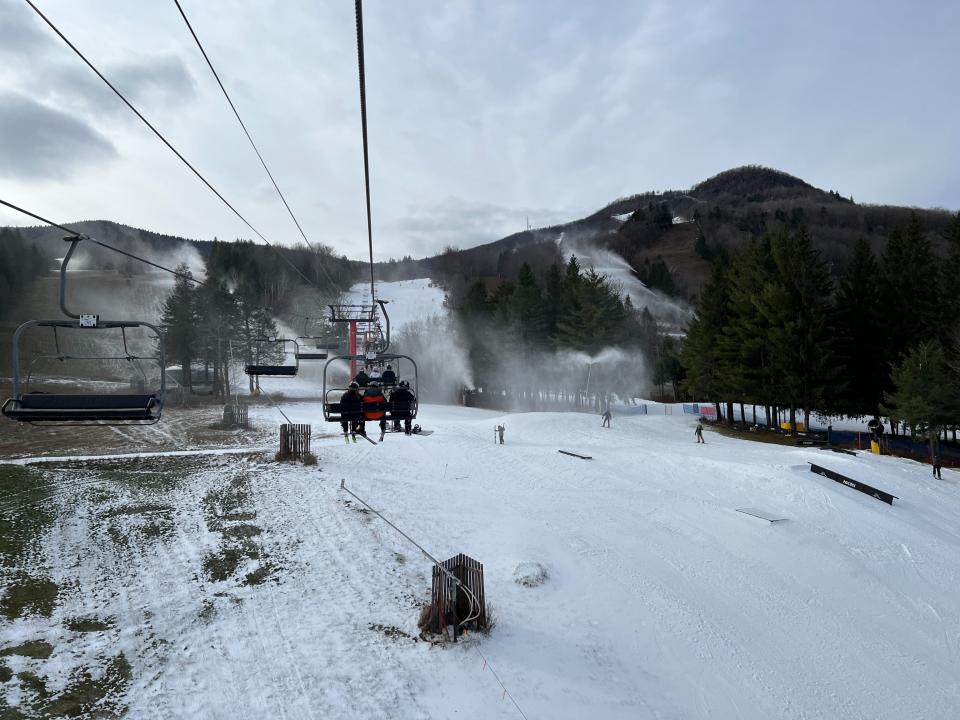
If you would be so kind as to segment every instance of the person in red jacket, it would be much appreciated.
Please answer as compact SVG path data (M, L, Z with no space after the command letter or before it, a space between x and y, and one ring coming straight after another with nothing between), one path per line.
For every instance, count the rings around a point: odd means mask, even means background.
M381 432L380 441L384 439L386 428L386 412L380 407L376 407L376 404L385 403L386 399L377 381L371 381L362 398L365 420L378 421Z

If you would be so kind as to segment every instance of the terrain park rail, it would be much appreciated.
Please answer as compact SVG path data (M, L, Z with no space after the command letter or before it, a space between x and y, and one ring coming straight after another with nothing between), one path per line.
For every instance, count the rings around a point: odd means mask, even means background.
M894 499L899 499L898 497L891 494L850 478L841 474L810 462L811 472L823 476L871 496L892 506Z

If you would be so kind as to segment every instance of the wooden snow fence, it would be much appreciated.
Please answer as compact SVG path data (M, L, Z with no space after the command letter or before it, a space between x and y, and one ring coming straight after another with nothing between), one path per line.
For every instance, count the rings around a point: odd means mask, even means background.
M434 564L433 570L429 630L441 635L449 626L453 626L453 640L457 639L463 629L482 630L487 628L487 615L484 590L483 567L481 563L463 554L459 554L439 564L451 574L449 575ZM450 575L454 576L474 597L479 605L478 611L467 592L456 583ZM475 617L461 627L462 622L471 616Z
M311 426L307 424L281 424L280 429L280 449L277 458L279 460L302 459L310 453Z
M223 406L222 427L227 428L239 428L248 429L248 406L244 404L234 403Z

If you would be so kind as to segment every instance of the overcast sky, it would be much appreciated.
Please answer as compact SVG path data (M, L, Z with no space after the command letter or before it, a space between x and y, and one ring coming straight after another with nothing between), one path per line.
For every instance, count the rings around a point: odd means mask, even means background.
M686 187L732 166L756 163L778 168L862 202L960 208L960 101L958 97L960 2L816 2L637 0L368 0L365 4L366 61L375 244L378 258L431 254L446 245L468 247L521 229L575 219L621 196L649 190ZM60 221L108 219L160 232L204 239L250 237L250 233L111 93L21 0L0 0L0 197ZM180 0L309 238L359 259L366 254L353 1L347 0ZM293 243L299 236L226 104L171 0L35 0L54 22L272 243ZM4 207L0 224L30 224Z

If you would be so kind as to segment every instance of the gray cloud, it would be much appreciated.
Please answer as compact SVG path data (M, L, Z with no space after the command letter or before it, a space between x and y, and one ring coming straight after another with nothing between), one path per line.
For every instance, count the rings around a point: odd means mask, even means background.
M12 1L0 0L0 54L11 54L25 52L34 52L48 41L32 18L32 14L27 6L21 3L22 7L15 7Z
M49 179L62 177L71 170L86 164L98 164L116 157L116 149L108 139L83 121L63 111L40 104L22 95L6 93L0 95L0 175L18 179Z
M155 99L180 102L194 98L196 94L196 85L194 79L179 56L171 54L165 54L109 67L104 74L132 101L147 101Z
M402 236L405 253L416 255L435 252L446 246L454 246L462 249L493 241L512 233L524 230L528 219L532 227L544 227L576 219L585 213L579 211L565 212L539 208L512 208L491 203L477 202L458 197L450 197L442 202L428 206L408 208L408 214L394 222L390 228L392 232Z

